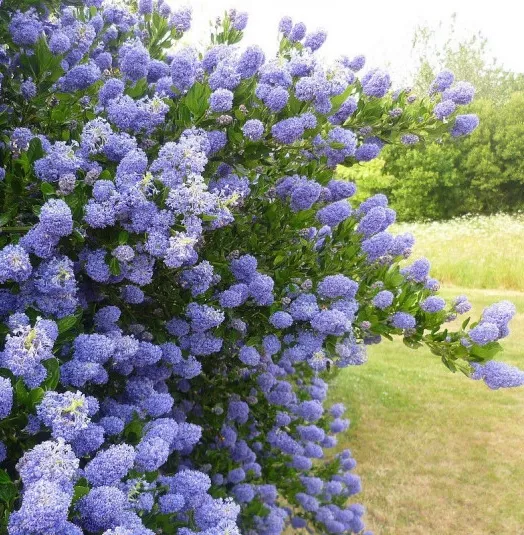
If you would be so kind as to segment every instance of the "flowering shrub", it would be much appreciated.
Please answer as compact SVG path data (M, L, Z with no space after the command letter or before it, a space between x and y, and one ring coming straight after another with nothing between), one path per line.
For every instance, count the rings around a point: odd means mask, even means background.
M216 24L209 49L198 51L177 42L190 25L189 10L171 11L166 3L141 0L129 6L97 0L75 2L3 0L0 23L1 113L1 194L0 307L3 350L0 356L0 495L3 529L12 535L143 534L280 534L289 525L322 533L360 533L364 508L348 499L361 490L350 450L336 450L337 436L349 426L340 403L326 408L327 380L342 367L365 363L365 346L399 334L411 348L427 345L452 371L459 370L496 388L523 384L524 373L500 363L483 364L496 353L515 309L508 301L486 308L480 321L452 331L442 325L471 308L463 295L448 304L435 294L439 284L429 276L429 261L420 258L403 270L398 265L414 245L412 235L393 236L386 231L396 218L383 194L353 205L354 184L335 179L334 167L374 159L386 143L414 144L421 140L469 134L478 119L456 112L473 97L473 88L445 72L436 79L430 96L413 102L406 91L390 92L390 76L375 68L356 78L365 58L343 58L327 69L313 54L327 37L287 18L280 22L281 42L278 57L267 61L260 47L237 48L248 15L232 11Z

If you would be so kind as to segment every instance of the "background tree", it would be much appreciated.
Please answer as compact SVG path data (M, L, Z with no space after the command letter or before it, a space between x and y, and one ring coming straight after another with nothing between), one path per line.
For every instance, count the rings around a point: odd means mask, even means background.
M417 28L412 39L412 52L415 64L415 72L410 83L415 90L420 93L427 92L433 79L437 73L445 69L451 70L458 80L467 80L475 86L477 98L490 100L498 103L506 101L514 91L524 90L524 75L506 70L495 57L490 57L490 52L488 40L480 31L463 39L458 35L456 15L452 15L450 22L442 22L435 28L423 26Z
M445 69L452 70L457 80L467 80L475 86L477 98L466 110L480 116L480 127L464 142L442 143L438 140L417 144L408 151L387 144L379 159L347 170L339 170L342 175L357 182L362 196L379 192L387 192L400 220L446 219L470 213L490 214L502 211L513 212L524 207L524 171L522 161L524 118L524 75L508 72L494 59L488 59L489 48L486 38L479 33L458 42L456 22L453 17L444 44L439 38L443 30L423 27L416 30L413 40L413 47L417 68L411 83L414 95L426 94L436 73Z

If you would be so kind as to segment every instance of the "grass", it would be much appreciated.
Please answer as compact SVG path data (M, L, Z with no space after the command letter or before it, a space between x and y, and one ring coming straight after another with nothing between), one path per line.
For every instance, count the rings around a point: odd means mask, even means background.
M367 365L343 370L334 382L331 391L331 400L345 402L352 425L338 443L351 449L358 463L356 471L363 479L363 492L358 497L367 508L367 526L378 535L447 535L463 533L471 535L524 535L524 389L491 391L484 384L450 372L426 349L411 351L400 342L385 343L370 348ZM497 357L524 369L524 292L518 291L524 289L524 221L500 216L496 218L477 218L462 223L428 224L426 235L422 225L410 225L410 230L420 237L416 252L433 259L434 275L444 281L442 294L446 299L465 292L474 305L473 315L478 316L484 307L497 300L510 299L516 304L518 313L512 324L512 334L504 341L505 352ZM477 285L477 290L450 286L449 282L470 287ZM452 229L454 238L444 237L444 228Z
M396 225L395 232L411 232L417 240L414 250L414 256L426 256L432 261L432 274L444 284L452 284L468 288L505 289L524 291L524 216L495 215L461 218L445 222L402 224Z

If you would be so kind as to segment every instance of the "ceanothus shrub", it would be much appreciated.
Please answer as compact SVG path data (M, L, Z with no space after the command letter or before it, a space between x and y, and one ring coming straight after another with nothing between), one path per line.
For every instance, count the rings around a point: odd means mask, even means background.
M464 295L449 304L436 295L438 283L429 276L429 262L423 258L401 268L413 247L413 236L388 233L396 215L382 194L356 205L354 184L337 179L336 168L373 160L386 143L412 144L470 134L479 120L459 110L473 98L474 89L448 72L439 73L428 96L417 98L408 90L391 91L390 75L376 68L364 71L365 57L342 57L329 67L314 56L327 37L287 18L281 19L279 56L268 59L258 46L238 47L248 16L232 10L214 25L210 46L203 51L180 43L192 20L189 9L172 10L163 0L134 2L2 0L0 16L0 284L1 347L0 360L0 531L15 535L280 534L287 528L325 534L362 533L364 508L352 500L361 488L350 450L337 450L337 435L349 428L342 404L326 405L328 382L341 368L366 362L366 346L400 335L411 348L426 345L445 365L496 388L522 385L524 373L498 362L491 362L516 310L508 301L487 308L479 321L453 331L444 324L471 309Z

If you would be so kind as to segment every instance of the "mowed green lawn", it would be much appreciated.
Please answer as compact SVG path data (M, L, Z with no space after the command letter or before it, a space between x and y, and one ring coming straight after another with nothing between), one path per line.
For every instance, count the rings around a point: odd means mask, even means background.
M524 535L524 389L491 391L482 383L448 371L438 359L425 349L410 350L399 341L393 343L385 341L369 350L369 363L343 370L332 385L331 400L345 402L352 425L339 442L341 447L350 447L358 463L356 471L362 478L364 491L358 496L367 509L367 526L378 535L447 535L456 534L479 535ZM458 288L446 284L441 294L447 299L465 292L474 305L473 315L478 317L483 308L494 301L509 299L517 305L518 314L512 323L512 333L504 342L505 352L496 357L524 369L524 293L517 290ZM489 261L482 261L483 251L495 246L496 240L490 235L488 243L469 238L469 260L465 249L455 259L459 264L479 262L489 266ZM524 285L524 249L516 250L501 237L497 246L501 251L507 249L514 264L508 272L518 269L520 278L515 283ZM422 242L417 250L431 259L433 244ZM448 244L449 279L453 280L453 244ZM480 275L481 280L496 280L499 275ZM457 278L463 282L464 272L457 268ZM434 251L442 263L443 251Z

